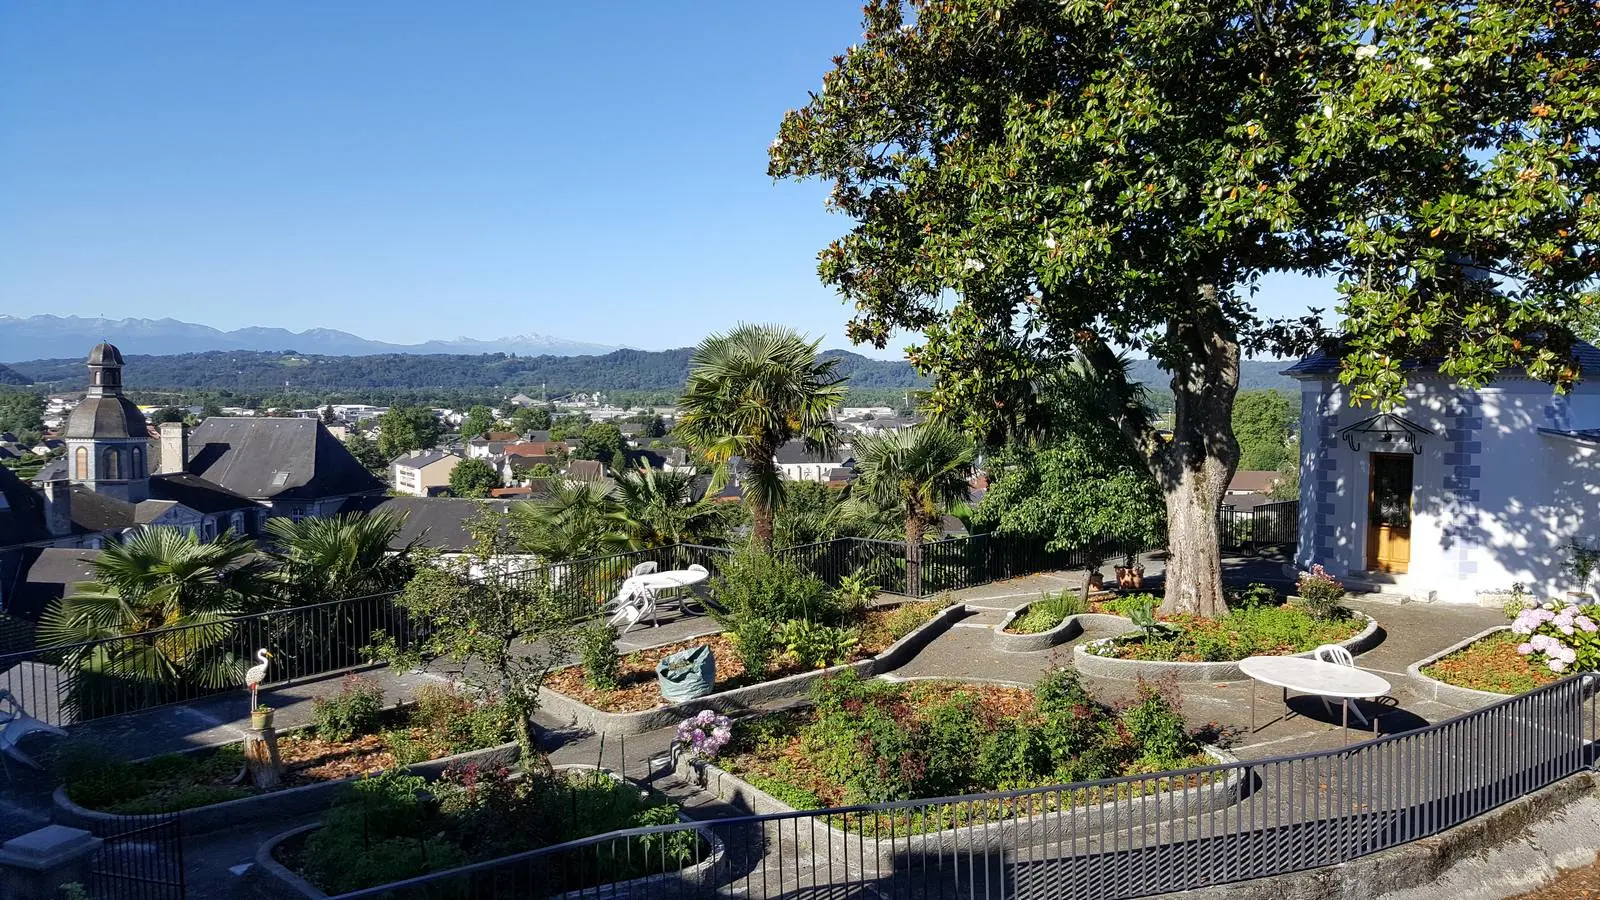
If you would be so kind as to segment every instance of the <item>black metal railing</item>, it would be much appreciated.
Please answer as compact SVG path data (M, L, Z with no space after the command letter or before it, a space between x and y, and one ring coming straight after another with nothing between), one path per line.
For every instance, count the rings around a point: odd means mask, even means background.
M122 636L0 653L0 690L8 690L34 717L60 725L203 698L238 689L259 648L272 652L266 685L340 673L372 662L367 648L379 639L405 650L423 634L420 627L396 603L393 593L273 610L211 622L152 630ZM835 588L848 575L861 575L883 592L919 599L1037 572L1096 564L1110 551L1054 551L1038 542L982 533L923 543L913 569L903 543L850 537L783 549L776 553ZM683 544L534 566L505 578L548 578L553 592L574 620L594 616L641 563L655 563L660 571L702 565L715 576L732 551L726 548Z
M1253 551L1272 546L1293 547L1298 539L1298 523L1299 501L1292 500L1261 504L1252 508L1239 508L1225 504L1219 511L1219 540L1224 550Z
M1207 887L1342 863L1439 833L1592 766L1596 728L1593 688L1599 676L1586 673L1432 726L1332 750L1013 792L704 821L615 832L343 895L337 900L479 900L571 896L747 897L1089 897L1110 900ZM659 872L617 884L617 872Z

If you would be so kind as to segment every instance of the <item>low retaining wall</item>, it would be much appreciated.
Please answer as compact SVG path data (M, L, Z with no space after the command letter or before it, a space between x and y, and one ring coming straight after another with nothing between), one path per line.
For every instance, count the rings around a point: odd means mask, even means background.
M1040 845L1080 839L1091 833L1147 826L1163 820L1176 822L1237 803L1244 770L1233 769L1221 780L1181 790L1157 793L1064 811L1056 811L914 835L898 835L885 841L835 827L819 817L807 816L769 820L764 827L790 843L790 847L843 863L850 872L868 878L889 876L913 858L962 853L1008 853L1021 846ZM710 763L693 761L681 752L675 758L676 774L720 798L759 815L792 816L798 811L742 779ZM1219 763L1236 763L1238 758L1218 748L1206 746L1205 751ZM913 809L926 805L914 802L906 805Z
M1423 697L1465 710L1476 709L1506 699L1511 695L1472 689L1449 684L1424 674L1422 669L1484 638L1509 629L1509 625L1492 627L1407 666L1406 672L1413 682L1413 686Z
M665 891L680 891L685 888L709 888L722 880L728 862L724 843L707 824L694 829L710 849L705 858L691 867L568 892L555 897L629 896L655 888ZM320 828L322 823L313 823L293 828L273 836L259 847L254 858L258 874L254 886L264 893L287 900L326 900L329 895L278 861L275 856L276 848L288 840ZM581 764L554 766L556 771L591 770L597 767ZM623 780L610 770L601 770L617 780ZM680 811L679 821L692 821Z
M242 822L255 822L294 818L322 811L330 807L341 790L358 776L354 777L283 789L180 811L178 815L182 832L189 837L237 827ZM406 766L406 771L432 780L438 778L449 766L472 764L498 766L514 762L521 756L518 744L509 743ZM85 808L70 800L63 785L54 791L52 820L56 823L81 828L100 834L129 817ZM216 748L206 748L190 752L205 752Z
M1036 600L1009 611L993 634L994 649L1006 652L1034 652L1048 649L1075 638L1088 630L1122 633L1135 629L1130 620L1123 617L1100 613L1084 613L1066 617L1061 623L1049 630L1033 634L1006 633L1005 629L1015 621L1025 615Z
M1239 661L1203 662L1179 662L1131 660L1102 656L1089 652L1088 647L1104 645L1110 638L1074 646L1073 666L1081 674L1094 677L1127 680L1142 678L1148 680L1169 678L1184 683L1248 680L1239 668ZM1377 620L1364 614L1368 623L1361 632L1339 644L1355 655L1360 655L1381 642ZM1292 656L1311 657L1314 651L1306 651Z
M676 725L685 718L707 708L731 717L744 714L772 700L793 698L806 695L816 680L851 669L864 678L890 671L905 664L956 621L969 613L965 605L958 603L941 610L928 621L875 656L851 663L803 673L727 691L716 692L693 700L636 712L607 712L545 687L540 688L541 711L579 727L613 736L634 735Z

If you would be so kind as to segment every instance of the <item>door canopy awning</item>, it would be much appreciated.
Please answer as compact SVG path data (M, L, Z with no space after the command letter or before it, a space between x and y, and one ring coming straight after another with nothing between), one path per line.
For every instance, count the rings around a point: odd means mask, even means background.
M1360 451L1364 446L1374 452L1409 452L1421 455L1421 438L1434 433L1428 429L1393 413L1380 413L1341 429L1338 433L1349 445L1352 451Z

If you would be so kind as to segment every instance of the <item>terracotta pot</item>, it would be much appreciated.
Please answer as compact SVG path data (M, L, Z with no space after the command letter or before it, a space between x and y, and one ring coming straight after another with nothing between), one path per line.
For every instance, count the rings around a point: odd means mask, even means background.
M272 727L273 721L274 710L270 709L257 709L252 711L251 716L251 727L255 730L264 730Z
M1104 578L1103 573L1097 570L1090 573L1087 580L1090 591L1098 591L1103 588Z
M1144 571L1143 566L1137 566L1130 570L1130 588L1138 589L1142 588Z
M1116 566L1114 570L1117 582L1119 588L1127 588L1131 586L1130 581L1130 573L1128 567L1122 566Z

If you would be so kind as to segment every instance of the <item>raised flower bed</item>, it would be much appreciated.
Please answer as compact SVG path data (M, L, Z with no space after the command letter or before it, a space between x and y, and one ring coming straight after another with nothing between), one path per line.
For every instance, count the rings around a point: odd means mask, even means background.
M896 855L931 852L937 847L976 849L1026 833L1034 840L1061 839L1071 832L1079 837L1133 814L1152 823L1163 817L1184 818L1237 800L1238 775L1229 769L1062 790L1050 786L1094 779L1164 772L1231 761L1233 757L1201 745L1169 702L1151 689L1125 710L1112 710L1091 699L1070 670L1059 670L1033 689L936 681L890 683L845 674L815 685L813 709L789 711L735 723L732 741L713 762L680 755L680 774L700 780L709 791L760 814L885 802L888 806L875 812L842 814L805 821L815 847L851 848L839 854L869 874L892 867ZM918 802L928 797L1021 791L981 802L938 804Z
M284 894L312 898L369 888L622 829L680 822L680 809L663 795L637 787L609 772L586 766L563 766L545 775L476 766L452 769L424 791L420 780L400 774L384 774L354 782L321 822L289 830L266 842L257 853L256 863ZM710 884L725 856L720 840L699 828L588 847L581 852L528 863L517 876L523 890L537 884L549 896L598 887L648 889L656 880L675 884ZM493 871L438 883L440 895L472 894L478 877L506 876Z
M863 614L859 640L851 650L848 662L825 668L807 667L791 656L781 656L760 680L746 676L729 635L721 634L639 651L620 661L617 690L597 690L585 682L583 670L577 665L552 673L540 691L543 711L591 730L620 735L641 733L672 725L704 708L727 714L739 714L767 700L804 695L816 679L848 669L868 676L898 668L968 612L963 604L947 606L924 602L910 602L893 607L876 608ZM703 643L711 646L716 654L717 676L715 693L672 705L662 700L657 685L655 667L662 657Z
M480 704L448 687L424 686L414 704L383 709L381 692L365 679L351 678L344 692L319 706L319 723L279 733L278 750L284 769L280 783L269 791L253 787L244 778L243 744L235 743L183 752L130 763L107 760L94 753L69 752L62 764L65 783L54 792L55 817L59 823L87 826L125 816L161 812L179 812L185 833L196 834L236 826L240 821L301 814L325 808L346 782L377 770L406 769L420 776L435 777L451 764L506 764L519 758L509 716L498 706Z
M1408 670L1435 699L1463 708L1475 708L1548 684L1576 671L1593 671L1600 667L1600 606L1551 602L1521 609L1510 625L1490 629L1409 666Z

